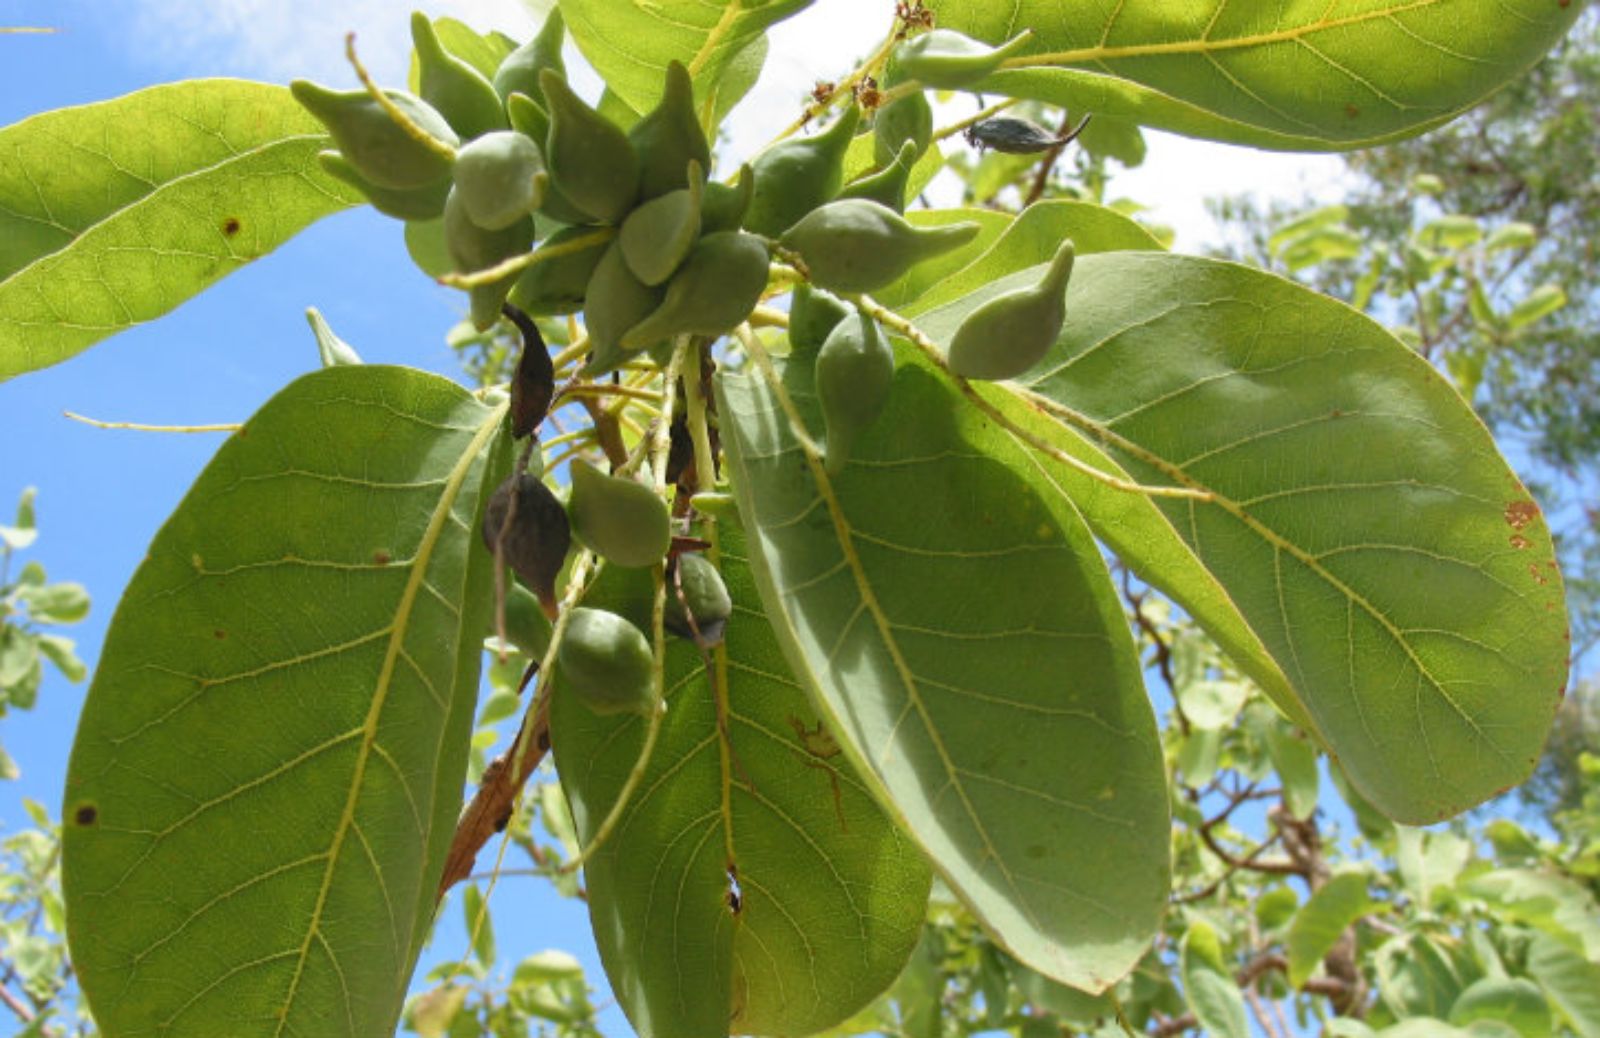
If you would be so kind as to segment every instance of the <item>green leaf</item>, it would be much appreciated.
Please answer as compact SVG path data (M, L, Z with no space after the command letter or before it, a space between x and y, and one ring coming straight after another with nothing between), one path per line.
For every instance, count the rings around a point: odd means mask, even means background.
M160 316L237 268L266 254L321 217L360 201L353 191L323 174L314 157L328 143L320 125L282 87L236 80L194 80L142 90L115 100L48 112L0 129L0 380L63 361L113 333Z
M1083 257L1072 276L1065 332L1026 384L1020 406L1051 413L1055 442L1087 457L1091 442L1141 483L1210 493L1212 502L1136 495L1076 480L1067 484L1094 530L1146 579L1168 590L1206 626L1299 727L1318 736L1362 793L1393 818L1415 824L1445 818L1524 780L1536 759L1565 684L1567 651L1564 595L1546 523L1475 415L1434 369L1366 317L1299 285L1236 264L1156 253L1116 253ZM985 299L1038 278L1027 270L986 287L920 321L938 342ZM1263 660L1236 628L1241 618L1270 659ZM1210 571L1198 578L1183 550ZM991 399L1018 394L991 386Z
M1311 232L1344 226L1349 217L1349 207L1342 204L1336 204L1309 211L1283 224L1268 238L1267 245L1272 255L1280 255L1290 243Z
M1434 905L1434 895L1441 887L1449 889L1471 859L1473 851L1471 842L1450 832L1429 832L1409 827L1397 827L1397 844L1396 859L1404 887L1418 908L1426 910Z
M469 936L473 953L481 965L486 968L492 967L496 957L496 944L492 919L487 902L481 890L474 882L464 888L462 905L464 930Z
M717 127L759 81L769 50L768 38L764 33L754 37L728 61L716 83L710 102L713 114L712 124Z
M1556 939L1546 935L1538 935L1532 940L1527 957L1527 972L1544 990L1550 1001L1581 1038L1600 1038L1600 963L1586 959Z
M34 500L38 490L33 487L28 487L23 490L18 506L14 526L0 526L0 549L19 550L29 547L36 539Z
M1177 697L1186 717L1193 728L1210 731L1220 730L1233 725L1249 694L1249 686L1242 681L1213 679L1192 682L1180 687Z
M1348 927L1375 907L1368 895L1368 880L1365 874L1350 872L1335 876L1320 887L1294 916L1287 938L1289 984L1296 988L1302 987Z
M1447 214L1429 222L1417 232L1417 238L1429 248L1439 250L1458 250L1482 240L1483 230L1480 221L1473 216L1461 214Z
M1513 330L1519 330L1540 320L1564 308L1568 302L1568 297L1561 285L1545 284L1536 288L1514 306L1507 316L1507 324Z
M1538 984L1522 978L1486 978L1469 985L1457 999L1450 1011L1449 1023L1462 1028L1480 1020L1491 1020L1506 1023L1522 1038L1549 1038L1553 1031L1552 1013Z
M503 416L446 379L409 369L369 366L327 368L290 383L225 443L155 539L116 611L76 735L65 790L63 870L72 954L92 1010L105 1033L369 1036L393 1032L418 950L429 928L444 857L460 808L468 742L492 591L489 557L476 544L481 499L509 450L489 451Z
M1397 1018L1426 1017L1442 1022L1459 995L1462 987L1460 979L1448 957L1435 941L1421 933L1393 937L1376 952L1376 965L1381 998Z
M1592 893L1581 884L1566 876L1532 869L1509 868L1472 876L1462 884L1465 892L1490 902L1499 916L1537 928L1566 943L1593 961L1600 961L1600 907Z
M826 476L814 443L821 427L808 364L787 365L776 383L757 373L721 376L719 415L764 602L793 665L866 782L924 849L941 875L1004 950L1049 978L1097 993L1133 966L1154 932L1166 898L1169 824L1160 746L1126 621L1097 549L1067 500L1042 484L1036 467L1008 436L970 408L921 358L903 351L889 402L838 478Z
M55 624L74 624L87 617L90 606L90 600L86 589L79 583L63 582L42 586L22 588L18 598L27 604L30 618L40 623Z
M1064 1022L1080 1028L1088 1028L1098 1021L1116 1017L1116 1006L1111 993L1093 995L1056 982L1008 957L1007 965L1012 981L1028 1004L1042 1008L1054 1014Z
M1186 1001L1204 1033L1215 1038L1249 1038L1250 1031L1241 990L1226 967L1216 932L1207 923L1196 921L1190 925L1180 944L1180 969Z
M1504 224L1492 232L1485 243L1485 251L1490 252L1506 249L1530 249L1538 242L1538 230L1528 223L1514 221Z
M87 677L87 668L75 651L75 643L72 639L48 634L38 634L37 645L40 653L50 660L68 681L80 682Z
M674 58L688 67L702 101L709 86L721 83L722 74L768 27L803 10L812 0L722 0L718 2L679 0L647 4L622 4L609 0L560 0L559 6L572 39L611 90L638 113L651 109L661 95L666 66Z
M1002 6L983 0L929 0L940 26L997 44L1025 26L1034 31L1027 47L972 90L1040 100L1196 136L1284 150L1331 150L1361 147L1414 135L1455 117L1534 65L1578 16L1582 5L1543 4L1509 17L1491 0L1386 0L1363 4L1302 4L1268 10L1252 4L1195 5L1159 0L1130 0L1091 11L1052 0L1019 0Z
M601 957L618 1000L643 1038L719 1038L730 1033L807 1034L828 1028L865 1006L893 981L917 942L926 908L931 873L919 852L873 802L814 713L762 615L739 535L730 529L721 533L719 567L736 608L715 656L716 687L708 681L700 653L686 640L671 641L666 662L667 710L650 765L612 835L586 866L590 913ZM635 715L596 716L570 695L557 676L550 721L557 766L585 846L610 811L644 743L646 720ZM650 586L644 571L610 568L584 601L622 614L649 631Z
M1305 738L1294 732L1285 724L1275 718L1265 728L1266 742L1270 758L1282 784L1284 803L1290 815L1297 819L1308 819L1316 809L1319 791L1319 770L1315 747Z

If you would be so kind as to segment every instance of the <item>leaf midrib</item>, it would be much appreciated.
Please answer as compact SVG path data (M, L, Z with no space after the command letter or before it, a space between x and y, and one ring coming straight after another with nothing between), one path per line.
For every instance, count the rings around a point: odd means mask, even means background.
M401 596L372 701L363 728L346 802L327 852L327 864L300 948L296 953L295 967L273 1037L282 1038L314 942L320 935L322 918L346 836L354 825L365 769L376 744L379 719L391 688L395 666L402 655L414 605L440 537L455 508L462 484L500 425L508 405L502 404L488 414L450 473L414 555L408 579Z

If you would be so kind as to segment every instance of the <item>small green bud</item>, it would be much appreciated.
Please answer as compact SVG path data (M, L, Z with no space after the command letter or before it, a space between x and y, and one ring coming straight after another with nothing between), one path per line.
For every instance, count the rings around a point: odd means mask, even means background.
M953 373L966 378L988 380L1015 378L1042 360L1060 334L1065 318L1065 297L1075 258L1074 243L1069 239L1064 241L1037 285L1000 294L977 307L959 325L950 344L947 361Z
M896 212L878 203L863 199L845 199L831 202L808 214L782 237L782 245L800 254L807 266L812 284L838 292L871 292L895 281L918 263L969 242L979 231L979 224L968 222L925 228L914 227Z
M523 134L512 131L492 131L471 141L458 152L453 172L454 184L472 221L483 229L496 230L507 228L534 212L543 201L540 189L544 184L544 164L537 145Z
M430 186L448 178L453 160L412 137L379 103L364 90L336 92L302 79L293 81L290 87L293 97L326 127L344 157L366 180L379 187L405 190ZM399 91L385 91L387 98L419 128L453 150L460 140L443 116L421 99Z
M723 629L732 613L732 602L726 586L715 566L700 553L686 553L677 556L675 572L667 583L664 621L666 628L683 637L694 639L697 631L699 644L710 646L721 643Z
M595 220L616 224L632 209L639 192L639 162L633 147L625 133L579 98L560 75L547 68L539 76L549 106L550 126L544 155L554 183L564 197Z
M962 89L979 81L997 70L1005 59L1018 52L1027 44L1032 31L1025 31L996 49L953 30L936 29L900 44L895 53L898 69L905 79L918 81L940 89Z
M661 562L671 545L671 520L666 504L656 492L631 478L609 476L578 458L571 465L572 492L568 504L568 513L574 533L582 543L615 565L627 568L647 567Z
M552 7L538 35L506 56L495 73L493 86L498 96L507 102L514 93L522 93L537 100L544 98L538 76L542 70L547 68L565 76L565 67L561 52L565 36L563 19L558 5ZM542 134L534 137L541 142L544 138Z
M796 138L781 142L757 157L752 167L754 178L753 196L745 220L745 227L755 233L774 238L781 235L801 218L835 196L842 185L844 157L859 121L859 109L851 105L829 128L811 138Z

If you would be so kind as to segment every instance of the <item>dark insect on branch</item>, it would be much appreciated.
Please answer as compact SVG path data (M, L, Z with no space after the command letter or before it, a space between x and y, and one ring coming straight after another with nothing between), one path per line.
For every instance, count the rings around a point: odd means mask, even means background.
M1035 154L1063 147L1077 138L1087 126L1092 116L1086 116L1066 134L1058 135L1029 120L1011 116L998 116L975 123L962 134L967 143L980 151L991 150L1009 154Z

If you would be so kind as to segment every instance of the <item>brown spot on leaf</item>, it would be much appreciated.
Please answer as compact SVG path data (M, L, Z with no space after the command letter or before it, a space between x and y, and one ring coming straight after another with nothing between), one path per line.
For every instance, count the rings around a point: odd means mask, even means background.
M1347 118L1354 119L1360 117L1361 111L1359 107L1352 103L1347 103L1344 108L1344 112Z
M91 826L96 823L98 816L97 808L91 804L85 804L78 807L74 813L74 822L80 826Z
M1548 583L1548 578L1545 577L1537 564L1530 564L1529 570L1537 584L1544 585Z
M1523 550L1530 547L1531 543L1528 539L1520 534L1513 534L1510 539L1510 543L1512 547L1519 550Z
M1505 521L1515 530L1520 531L1525 528L1539 516L1539 508L1532 500L1517 500L1507 504L1504 513Z
M242 222L236 217L230 216L223 221L222 230L225 236L230 237L236 236L242 228Z
M224 640L227 636L227 631L220 629L214 630L214 637L219 640Z
M387 565L391 560L391 556L389 552L382 549L378 549L373 552L372 558L374 563L378 565Z

